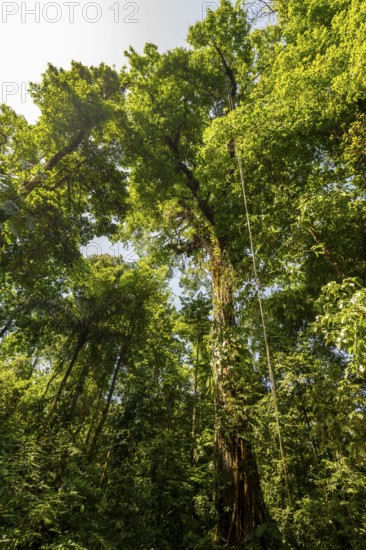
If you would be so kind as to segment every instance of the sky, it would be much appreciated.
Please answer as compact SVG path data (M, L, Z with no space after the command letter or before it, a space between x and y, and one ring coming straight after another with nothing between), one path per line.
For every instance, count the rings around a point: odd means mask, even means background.
M125 63L123 53L131 45L140 52L146 42L154 42L162 51L184 45L188 26L198 20L202 19L207 10L218 5L218 1L186 0L139 0L132 2L125 0L105 0L91 1L87 0L27 1L17 0L13 1L2 1L0 9L0 49L2 53L0 61L0 103L5 103L26 116L29 122L34 122L38 112L27 93L28 81L38 82L49 61L58 67L68 68L72 59L88 65L98 65L101 61L119 68Z

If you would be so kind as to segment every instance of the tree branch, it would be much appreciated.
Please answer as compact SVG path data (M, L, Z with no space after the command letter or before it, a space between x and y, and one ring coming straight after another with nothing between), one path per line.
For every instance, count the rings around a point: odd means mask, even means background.
M86 129L79 131L79 132L73 141L66 146L55 154L51 158L44 167L44 170L47 172L51 171L57 164L67 156L75 151L79 147L83 140L86 135ZM34 190L43 180L39 176L35 176L35 177L24 183L21 190L21 194L26 196Z
M215 42L216 41L213 41L213 45L221 60L224 67L225 73L230 82L231 88L231 92L230 90L232 101L235 102L238 87L233 70L231 68L227 62L222 52Z
M182 161L181 162L177 144L168 135L165 138L166 143L173 154L174 157L177 162L177 172L180 172L185 175L186 179L186 184L192 195L197 202L200 209L202 213L210 224L215 227L214 212L208 203L198 195L200 185L199 181L195 177L191 169Z
M324 255L337 273L340 278L343 279L347 277L343 269L335 258L332 252L329 248L324 242L319 235L313 225L309 224L311 225L306 226L309 233L317 245L321 246L324 251Z

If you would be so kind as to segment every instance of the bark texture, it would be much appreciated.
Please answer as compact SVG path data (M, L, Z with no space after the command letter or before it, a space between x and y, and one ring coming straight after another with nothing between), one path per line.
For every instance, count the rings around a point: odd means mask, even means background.
M250 437L248 418L237 406L237 382L242 374L235 345L234 284L233 271L223 247L219 244L213 248L211 259L212 263L214 326L213 370L215 389L216 426L215 441L216 495L216 508L218 516L218 526L217 539L236 548L245 548L247 543L254 541L263 548L268 547L264 540L256 540L255 534L257 526L266 522L266 514L262 494L257 464Z

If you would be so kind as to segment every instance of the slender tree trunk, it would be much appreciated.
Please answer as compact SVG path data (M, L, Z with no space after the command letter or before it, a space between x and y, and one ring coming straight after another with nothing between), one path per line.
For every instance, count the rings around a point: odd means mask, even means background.
M218 516L217 537L221 542L241 548L248 542L255 539L255 528L266 521L266 516L256 460L253 450L248 427L248 420L240 409L240 401L236 401L237 383L242 375L233 337L235 325L234 308L234 289L233 272L222 246L218 245L212 251L213 302L214 320L213 338L214 342L213 359L213 370L215 389L215 408L216 412L215 443L216 491L216 508ZM267 544L261 540L257 541L265 549Z
M105 423L107 419L110 407L120 371L122 367L123 361L123 357L122 352L118 358L114 371L110 387L108 394L107 400L103 409L101 418L96 428L91 445L88 458L90 462L93 460L100 436L102 432Z
M108 393L107 400L103 409L99 423L98 423L93 437L88 455L89 462L93 461L97 448L99 439L107 419L120 372L124 361L126 362L126 351L131 342L136 326L137 319L135 310L130 322L128 331L125 338L124 342L118 355L112 378L111 384ZM90 431L87 437L87 442L91 435L91 434Z
M196 450L197 444L196 440L197 426L197 415L198 393L198 372L200 357L200 340L201 339L197 338L196 347L197 345L195 362L194 369L194 384L193 405L192 409L191 432L191 438L190 461L190 467L193 469L196 463ZM195 483L193 479L191 482L189 511L191 520L193 525L195 513L194 501L195 487Z
M105 376L99 392L97 402L90 422L90 426L87 435L85 442L85 445L89 445L89 444L91 438L94 426L94 422L97 421L98 416L98 412L99 412L103 397L105 395L107 382L107 376Z
M163 508L164 492L166 489L166 484L167 476L166 472L168 459L168 451L169 437L171 433L172 426L172 422L174 406L174 398L170 399L169 393L166 400L168 405L167 410L167 425L165 431L165 438L164 445L163 458L161 462L161 471L158 467L158 477L157 498L158 510L156 523L158 528L160 526L163 515Z
M194 385L193 406L192 413L191 436L191 467L193 467L195 463L196 441L196 429L197 411L198 389L198 372L200 349L200 342L197 338L197 347L195 364L194 369Z
M68 411L68 415L70 422L74 418L78 402L84 389L85 383L91 369L90 363L88 362L82 368L75 388L74 393L71 404ZM84 420L82 418L82 423Z
M49 423L53 416L55 412L57 407L63 391L69 377L70 377L71 373L80 353L83 348L85 344L87 339L85 335L80 335L79 339L75 348L72 358L63 378L60 383L58 390L47 415L45 421L45 425L49 424Z

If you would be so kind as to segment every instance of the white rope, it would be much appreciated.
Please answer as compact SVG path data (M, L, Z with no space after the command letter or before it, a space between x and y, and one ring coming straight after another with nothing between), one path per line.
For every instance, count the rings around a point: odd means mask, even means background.
M281 462L284 475L285 487L289 503L291 503L285 453L282 437L279 417L279 413L276 386L269 345L266 326L263 304L260 281L258 273L253 237L249 213L244 173L242 159L237 145L235 143L235 153L239 169L241 184L244 205L249 238L255 284L260 313L267 364L269 375L271 388L271 392L280 450ZM227 78L226 79L228 90L229 106L231 113L234 109L233 100L230 89L230 84Z

